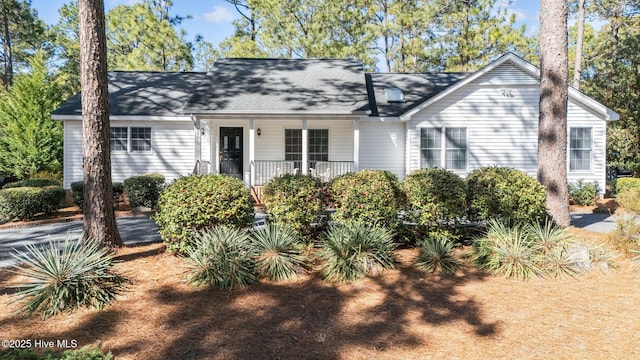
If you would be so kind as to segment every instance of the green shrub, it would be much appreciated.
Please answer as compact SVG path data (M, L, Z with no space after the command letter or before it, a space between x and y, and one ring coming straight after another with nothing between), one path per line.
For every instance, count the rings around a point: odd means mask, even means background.
M324 193L322 184L319 179L306 175L296 175L286 174L282 176L274 178L265 185L263 189L263 201L266 207L269 221L273 223L285 224L290 226L304 235L312 234L313 230L311 224L315 222L324 209L323 198L324 200Z
M344 222L350 220L363 222L369 225L376 224L393 229L397 228L400 222L398 218L398 210L405 204L404 195L400 188L396 176L387 171L362 170L356 173L348 173L335 179L331 185L331 195L336 210L333 216L335 222Z
M77 205L81 210L84 209L84 181L71 182L71 191L72 199L73 203ZM112 191L114 199L114 202L119 201L124 191L123 183L113 182L112 185Z
M205 285L220 289L227 289L246 285L255 281L252 258L253 254L251 241L245 230L223 225L203 230L197 234L193 248L189 251L187 260L189 271L189 276L187 281L195 286Z
M241 180L224 175L213 175L209 174L181 177L161 191L157 211L153 218L157 223L160 229L160 233L169 251L186 253L193 243L195 232L218 225L228 225L240 227L249 226L254 219L253 201L249 190Z
M592 206L596 204L597 193L598 191L598 186L596 182L585 182L581 179L574 183L568 183L568 189L570 198L578 205L588 206Z
M111 352L104 353L99 345L97 348L91 349L88 345L79 349L66 350L58 355L54 354L50 349L41 354L37 352L32 348L24 349L13 348L6 351L0 351L0 360L13 360L17 359L26 360L111 360L114 358ZM33 347L33 339L32 342Z
M254 259L256 272L261 277L277 281L290 279L296 277L303 269L306 259L303 255L303 248L302 244L298 242L296 233L286 225L274 224L261 229L254 230L251 237L254 250L256 255Z
M416 170L406 177L403 183L404 190L406 194L409 206L418 212L419 225L435 225L439 222L444 222L449 223L454 222L466 216L466 184L460 177L448 170L432 168Z
M393 233L386 228L357 221L347 221L330 228L318 256L326 261L322 268L325 278L331 281L341 282L353 280L370 275L374 275L380 272L385 268L393 268L395 259L393 253L397 245L393 241Z
M427 238L420 243L420 253L414 264L417 268L425 272L430 273L438 272L444 276L452 275L460 266L453 254L453 242L445 237L434 237L432 238Z
M519 170L500 167L485 167L473 171L466 179L468 191L468 200L470 216L477 220L502 219L517 222L531 222L542 221L546 216L546 195L545 188L534 178Z
M60 187L53 186L44 188L32 187L10 188L0 190L0 217L9 220L17 219L20 220L31 219L36 215L42 213L47 214L51 214L57 211L64 204L65 196L65 191Z
M624 208L640 214L640 188L631 188L621 192L616 196L616 200L619 205Z
M59 181L52 179L26 179L28 180L23 180L6 184L3 188L4 189L22 187L38 187L57 186L61 185Z
M127 280L112 271L114 260L109 250L100 246L98 242L90 240L84 241L74 240L68 237L63 241L50 242L48 247L44 246L39 248L28 244L25 252L18 252L13 256L20 262L10 272L29 279L13 287L18 288L17 299L25 304L19 310L29 315L36 313L41 313L43 319L53 316L63 311L71 311L83 306L99 309L113 301L117 295L125 289Z
M640 189L640 178L617 178L613 183L612 189L612 193L616 195L620 193L620 192L624 192L631 189Z
M526 279L536 276L549 276L558 277L564 275L575 275L574 262L569 258L567 249L571 239L565 229L553 226L552 222L546 221L543 225L539 222L529 223L519 223L509 226L502 222L495 220L490 220L488 229L483 237L474 241L473 248L473 259L477 265L495 274L511 277Z
M125 193L127 194L131 208L144 207L156 209L156 208L160 192L166 178L162 175L156 174L148 174L146 175L132 176L132 177L125 179L123 184Z

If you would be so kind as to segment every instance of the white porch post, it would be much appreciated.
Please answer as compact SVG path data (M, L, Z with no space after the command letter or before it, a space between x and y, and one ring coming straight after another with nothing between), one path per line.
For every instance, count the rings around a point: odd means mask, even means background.
M254 165L255 157L255 120L250 118L249 123L249 155L250 177L250 185L255 184L255 163Z
M309 166L308 162L309 158L308 149L308 139L307 120L305 119L303 120L302 121L302 174L306 174L305 175L309 173Z
M357 172L359 169L359 150L360 146L359 125L359 120L353 120L353 159L354 167L353 171Z
M201 133L200 129L201 127L201 123L200 119L198 119L193 115L191 115L192 122L194 123L194 150L195 164L199 166L199 162L201 161ZM199 167L195 170L199 173Z

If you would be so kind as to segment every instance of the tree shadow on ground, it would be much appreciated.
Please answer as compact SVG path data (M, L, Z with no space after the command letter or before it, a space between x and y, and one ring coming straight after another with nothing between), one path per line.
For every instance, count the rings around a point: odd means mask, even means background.
M452 278L432 281L424 279L424 274L409 268L405 268L392 278L384 276L359 283L340 285L329 284L316 277L292 284L259 283L243 290L225 291L206 289L185 292L169 288L158 289L153 295L159 303L176 306L165 326L177 329L178 336L170 344L165 344L161 358L168 359L233 358L238 359L267 358L295 358L316 359L339 358L344 350L358 348L380 351L394 347L413 347L429 345L429 339L414 332L411 326L416 320L431 325L459 322L467 323L478 336L490 336L500 332L497 324L484 321L480 303L461 297L456 289L470 279L480 280L481 274L463 274ZM379 296L373 298L365 296L372 291Z

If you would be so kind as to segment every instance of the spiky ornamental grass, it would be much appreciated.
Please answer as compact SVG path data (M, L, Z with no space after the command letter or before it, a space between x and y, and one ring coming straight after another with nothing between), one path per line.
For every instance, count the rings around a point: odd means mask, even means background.
M306 261L306 257L302 255L302 244L298 242L296 233L291 227L280 224L273 224L260 229L254 230L251 237L255 255L254 259L255 263L255 269L258 275L271 280L280 281L294 278L302 271Z
M334 226L329 230L323 242L319 257L327 261L322 268L325 278L330 281L341 282L353 280L378 273L385 268L393 268L395 259L393 253L397 245L393 241L393 232L385 228L376 225L372 226L356 221L350 221Z
M575 276L574 262L570 257L567 250L571 240L566 230L555 226L549 221L542 224L516 224L509 226L499 221L491 221L485 235L474 242L474 252L473 259L477 265L488 270L493 273L516 278L526 279L536 276L545 276L560 277L564 275Z
M453 254L454 243L445 237L436 237L434 238L427 238L420 243L420 252L415 262L415 266L422 271L429 273L434 273L438 272L444 276L452 275L460 266Z
M248 233L244 230L228 226L217 226L203 231L197 234L194 246L188 253L187 264L189 271L188 282L196 286L205 285L220 289L227 289L250 284L256 280L254 273L252 257L253 253Z
M71 311L83 306L99 309L113 301L119 293L125 290L128 280L114 272L112 268L115 263L111 250L100 246L98 242L91 240L80 241L67 236L66 240L52 242L47 246L38 247L31 245L26 245L26 251L12 254L20 262L9 271L15 274L29 279L12 287L19 289L15 300L25 304L19 310L29 315L41 312L43 320L64 311Z

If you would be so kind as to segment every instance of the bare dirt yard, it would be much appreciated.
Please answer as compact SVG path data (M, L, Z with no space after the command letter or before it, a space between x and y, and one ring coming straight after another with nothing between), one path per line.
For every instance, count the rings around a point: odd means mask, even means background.
M0 269L0 338L7 339L77 340L79 346L102 344L103 349L111 351L117 359L471 359L640 359L640 271L630 260L617 259L617 269L596 270L576 278L557 279L511 280L488 275L469 267L450 278L422 274L410 266L416 250L399 250L399 267L377 277L340 285L326 283L314 273L286 283L261 282L242 289L227 291L195 288L184 283L184 260L165 253L161 243L146 246L124 248L118 251L118 271L131 279L130 289L112 305L101 311L83 309L74 313L60 315L43 322L39 317L25 318L14 313L19 305L10 303L11 284L18 280L4 269ZM599 236L574 229L576 235L586 237Z

